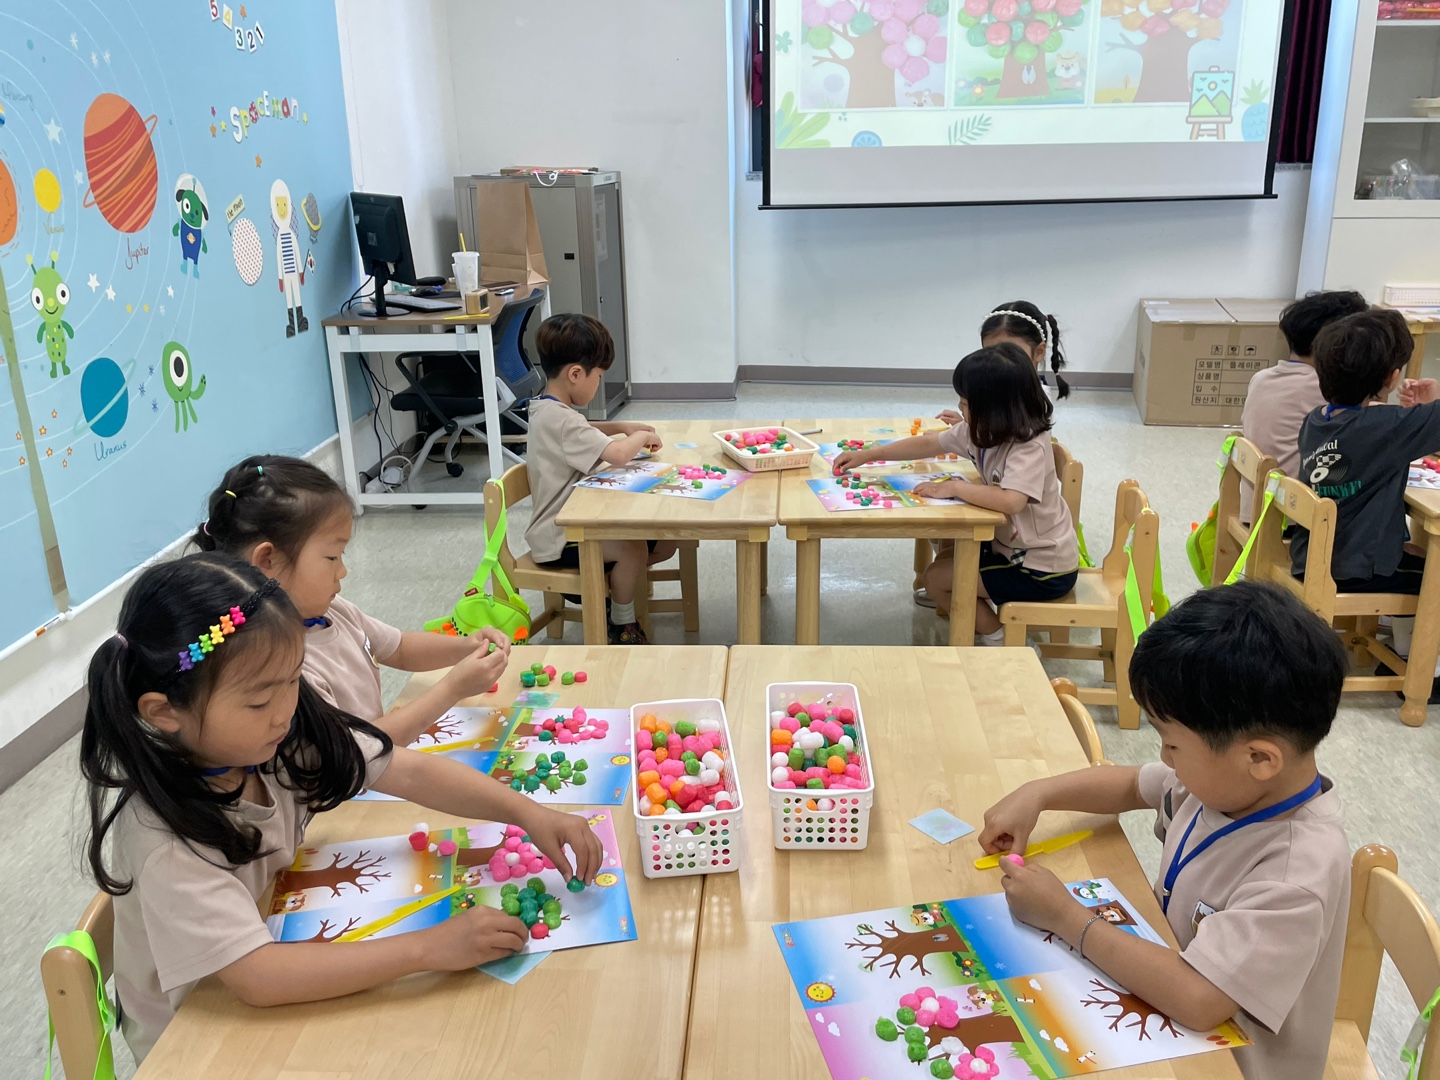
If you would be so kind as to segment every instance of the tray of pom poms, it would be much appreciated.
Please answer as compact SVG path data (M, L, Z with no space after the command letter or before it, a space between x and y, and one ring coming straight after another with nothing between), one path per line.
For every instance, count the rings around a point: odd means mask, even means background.
M784 427L721 431L713 433L727 455L751 472L807 467L820 447L799 433Z
M864 849L868 840L868 818L875 794L857 688L849 683L802 682L770 684L767 688L769 774L768 787L775 848L855 850Z
M632 786L632 801L641 850L643 874L650 878L726 872L738 870L742 798L731 752L731 742L722 701L715 699L678 699L635 704L631 710L632 735L636 756Z

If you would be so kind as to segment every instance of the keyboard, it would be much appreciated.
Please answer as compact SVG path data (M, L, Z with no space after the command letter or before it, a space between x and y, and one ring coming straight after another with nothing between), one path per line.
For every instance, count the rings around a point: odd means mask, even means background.
M417 297L409 294L393 293L386 293L385 300L387 306L394 306L414 311L432 312L443 311L461 310L463 305L459 301L441 298Z

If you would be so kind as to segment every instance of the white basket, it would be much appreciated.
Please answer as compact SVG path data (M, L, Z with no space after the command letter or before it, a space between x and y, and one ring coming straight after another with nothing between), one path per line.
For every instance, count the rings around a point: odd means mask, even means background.
M637 703L631 709L632 746L635 752L630 781L632 804L642 861L642 871L648 879L734 871L739 869L743 801L723 703L718 699L675 699ZM656 816L645 815L640 812L638 782L639 760L639 719L648 713L673 724L679 720L719 719L722 748L727 756L728 787L734 802L733 809L717 812Z
M819 446L792 429L778 426L775 430L785 433L796 449L763 455L743 453L726 441L725 435L742 435L750 431L769 431L769 428L732 429L713 433L713 437L719 442L725 454L747 470L753 472L808 467L814 454L819 450Z
M874 796L874 782L857 689L852 683L798 682L794 683L774 683L767 686L764 732L767 786L772 817L774 847L778 849L838 850L845 851L864 849L868 842L868 822ZM831 708L849 708L855 713L856 746L861 755L861 777L866 786L862 789L830 789L820 792L809 789L778 789L770 778L770 713L787 709L795 700L805 704L819 702ZM825 812L813 807L821 797L833 801L834 808Z
M1440 306L1440 285L1403 284L1405 285L1385 285L1383 293L1383 301L1388 307L1429 307Z

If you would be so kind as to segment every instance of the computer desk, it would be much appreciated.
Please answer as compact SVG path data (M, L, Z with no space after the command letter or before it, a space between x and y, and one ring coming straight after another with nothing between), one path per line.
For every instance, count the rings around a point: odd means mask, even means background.
M425 504L484 506L484 490L445 492L430 491L366 493L359 488L345 359L348 354L421 352L434 353L475 353L479 356L486 425L489 475L498 478L504 472L494 351L491 326L505 304L496 305L497 298L508 303L514 296L498 297L492 292L490 312L470 317L461 311L396 313L384 319L344 312L323 320L337 420L344 486L358 507ZM548 289L539 309L542 320L551 314Z

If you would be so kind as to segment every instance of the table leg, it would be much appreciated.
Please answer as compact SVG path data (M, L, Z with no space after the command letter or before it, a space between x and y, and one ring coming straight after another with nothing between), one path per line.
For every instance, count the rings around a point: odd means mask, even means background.
M358 497L360 491L356 466L345 365L345 353L341 345L339 327L325 327L325 335L342 462L341 468L342 480L346 490L359 509Z
M684 630L688 633L697 633L700 628L698 586L698 541L682 541L679 551L681 600Z
M1417 727L1425 724L1437 655L1440 650L1440 534L1427 531L1427 554L1404 686L1405 701L1400 710L1400 717L1405 724Z
M919 590L925 583L925 573L933 558L933 548L929 539L922 538L915 540L915 548L913 560L914 576L912 588Z
M737 591L737 636L739 644L761 644L761 586L765 545L744 540L736 540Z
M760 545L760 596L768 595L768 540Z
M956 538L954 545L952 594L950 614L950 645L963 647L974 645L975 623L975 606L978 593L980 544L973 537L963 536Z
M481 364L482 395L486 420L485 424L489 471L490 478L499 479L504 473L503 449L500 412L498 398L493 341L489 326L480 326L474 333ZM459 328L456 333L465 334L464 328Z
M1407 378L1418 379L1422 377L1427 332L1424 328L1411 331L1413 339L1413 349L1411 358L1408 365Z
M602 542L594 540L581 540L580 545L580 567L584 642L588 645L606 644L608 640L605 609L605 575Z
M819 611L821 556L821 541L817 539L796 540L796 643L800 645L819 645L820 616Z

